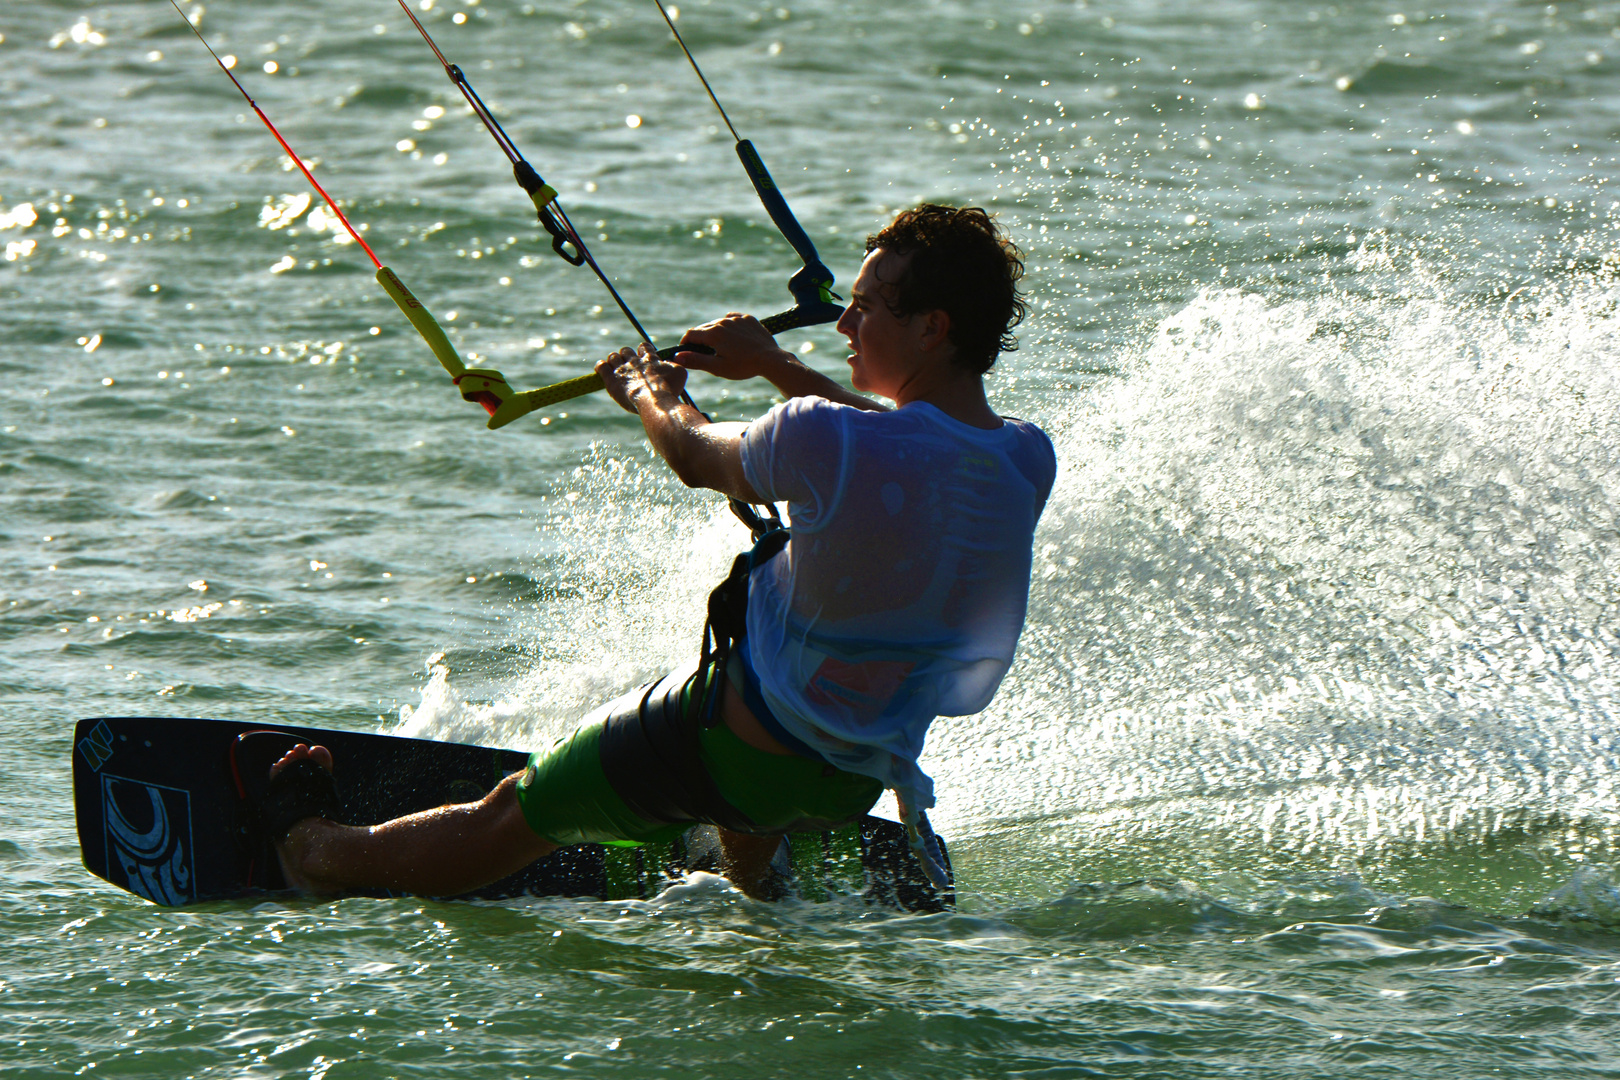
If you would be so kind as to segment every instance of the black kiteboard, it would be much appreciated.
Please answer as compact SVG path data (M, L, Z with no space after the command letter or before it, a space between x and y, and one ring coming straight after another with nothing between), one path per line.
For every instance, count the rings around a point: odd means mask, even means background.
M252 896L286 889L277 861L247 841L237 777L233 777L233 747L243 733L273 731L294 742L326 745L337 763L342 822L369 825L432 807L475 800L528 762L524 752L384 735L192 718L108 717L81 720L76 726L73 759L75 808L83 862L93 874L157 904L176 906ZM810 899L857 892L874 901L912 911L938 911L954 906L954 892L936 890L921 872L898 823L868 816L840 830L790 835L777 855L776 867L783 888ZM564 848L467 897L495 899L523 896L573 896L609 899L646 898L691 870L715 870L717 838L710 826L696 826L675 843L626 848L590 844ZM945 840L929 831L928 840L950 872ZM247 740L263 751L267 739Z

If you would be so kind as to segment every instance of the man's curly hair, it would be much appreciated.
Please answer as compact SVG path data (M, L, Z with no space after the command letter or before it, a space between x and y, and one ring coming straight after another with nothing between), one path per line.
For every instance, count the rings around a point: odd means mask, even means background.
M999 352L1016 350L1017 341L1011 330L1027 313L1017 285L1025 270L1021 252L981 207L958 208L927 203L900 213L889 226L867 238L867 254L881 246L888 253L911 257L899 279L884 282L883 299L897 319L942 308L950 318L948 338L955 347L954 363L980 376L992 367Z

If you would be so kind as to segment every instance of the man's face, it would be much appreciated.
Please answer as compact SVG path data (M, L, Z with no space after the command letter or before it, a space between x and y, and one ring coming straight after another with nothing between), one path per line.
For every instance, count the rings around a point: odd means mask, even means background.
M898 319L889 308L892 284L900 278L906 268L907 256L891 255L880 246L866 256L852 289L852 301L837 324L837 329L849 339L852 355L847 358L852 370L852 383L857 390L898 400L902 390L930 359L919 352L918 315Z

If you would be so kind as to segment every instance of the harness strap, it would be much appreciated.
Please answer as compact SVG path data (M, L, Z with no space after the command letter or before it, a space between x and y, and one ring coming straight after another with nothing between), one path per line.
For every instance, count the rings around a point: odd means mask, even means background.
M779 554L790 540L790 531L777 520L775 526L764 532L749 551L737 555L728 576L711 591L700 653L700 670L720 673L721 678L710 677L704 688L704 698L699 714L705 728L718 722L719 693L725 671L736 644L746 636L749 578L753 569Z
M599 746L604 770L610 784L635 814L654 822L702 821L741 833L758 833L759 827L724 798L699 757L700 730L717 724L719 695L735 645L746 633L748 576L753 567L780 553L790 537L778 518L764 519L755 514L756 521L767 524L752 550L738 555L728 576L711 592L694 692L698 697L687 710L681 707L683 690L693 676L689 668L631 692L608 706Z

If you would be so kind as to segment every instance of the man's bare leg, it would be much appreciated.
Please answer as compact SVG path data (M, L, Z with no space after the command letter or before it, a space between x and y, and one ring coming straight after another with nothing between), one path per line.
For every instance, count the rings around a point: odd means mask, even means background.
M779 836L764 836L740 833L718 828L721 855L720 868L721 874L748 895L757 899L775 899L765 887L769 879L770 864L783 838Z
M324 892L380 888L427 896L455 896L497 881L558 848L534 833L524 818L516 796L517 773L509 776L481 800L431 809L373 826L345 826L314 817L297 822L277 849L288 884L305 892ZM330 771L334 763L328 748L299 744L272 766L271 775L306 756Z

